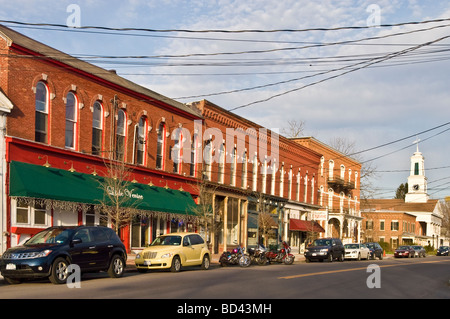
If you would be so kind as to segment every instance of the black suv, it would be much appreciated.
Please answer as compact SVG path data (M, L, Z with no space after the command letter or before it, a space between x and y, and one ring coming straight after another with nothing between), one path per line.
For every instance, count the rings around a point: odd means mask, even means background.
M339 261L343 261L345 256L345 250L343 244L339 238L321 238L316 240L306 248L304 254L306 262L310 262L312 260L318 260L322 261L326 259L331 263L334 259L338 259Z
M0 271L6 281L11 284L20 283L21 279L34 278L43 278L48 277L51 282L55 284L65 283L69 275L68 266L72 264L77 264L82 272L107 271L110 277L122 277L126 264L127 254L124 246L120 239L112 229L101 226L62 226L48 228L40 232L28 240L24 245L11 248L4 253L0 262Z

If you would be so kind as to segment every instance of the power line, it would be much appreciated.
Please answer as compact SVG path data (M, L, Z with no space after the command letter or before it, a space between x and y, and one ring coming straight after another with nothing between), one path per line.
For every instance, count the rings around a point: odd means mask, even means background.
M272 33L287 32L291 33L300 32L308 32L317 31L321 32L328 31L355 30L392 27L412 25L417 25L450 21L450 18L444 18L440 19L436 19L420 21L406 22L391 24L383 24L371 26L370 25L360 26L345 26L329 28L322 28L288 29L274 29L270 30L254 29L229 30L223 29L206 29L202 30L180 29L163 29L141 28L128 27L122 28L117 28L101 26L70 26L62 24L42 23L36 23L24 22L9 20L0 20L0 23L5 23L26 26L39 26L56 27L66 29L76 29L87 30L92 29L96 30L119 31L138 31L154 33L180 32L185 33L262 33Z
M418 49L425 46L450 38L450 35L442 37L435 40L431 41L409 48L393 53L388 54L380 58L371 59L372 62L367 63L365 62L361 62L348 66L347 66L340 69L346 69L350 67L354 67L354 68L336 75L331 76L321 80L304 85L300 87L296 88L280 93L271 96L267 98L248 103L240 106L229 109L229 111L232 111L250 106L256 104L269 101L273 99L293 92L298 91L317 84L322 83L329 80L334 79L353 72L366 68L372 65L377 64L396 57ZM364 64L361 66L357 65Z

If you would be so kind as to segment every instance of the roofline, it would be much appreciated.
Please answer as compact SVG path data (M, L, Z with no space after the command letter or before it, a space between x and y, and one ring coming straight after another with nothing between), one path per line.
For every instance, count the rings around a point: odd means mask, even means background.
M200 114L185 104L169 98L131 81L105 69L79 59L28 37L5 26L0 24L0 37L5 39L10 48L35 56L45 57L44 61L62 68L89 78L95 81L121 91L126 94L134 96L145 102L151 102L160 107L168 108L175 112L194 119L202 119Z
M359 165L362 165L361 162L360 162L352 157L341 152L329 145L323 142L312 136L303 136L301 137L287 138L294 141L297 140L312 140L317 143L326 148L332 151L341 155L342 157L354 162L355 163Z

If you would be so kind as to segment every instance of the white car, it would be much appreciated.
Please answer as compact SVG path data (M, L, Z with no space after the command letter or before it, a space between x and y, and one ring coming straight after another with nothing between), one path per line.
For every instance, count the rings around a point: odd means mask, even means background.
M358 260L363 259L367 259L367 261L370 257L370 249L364 244L356 243L352 243L350 244L346 244L344 245L345 251L345 259L354 259Z

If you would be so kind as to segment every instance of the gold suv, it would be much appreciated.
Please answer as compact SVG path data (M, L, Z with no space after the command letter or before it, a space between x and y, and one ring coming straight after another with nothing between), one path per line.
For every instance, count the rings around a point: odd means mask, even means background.
M136 255L135 263L139 272L145 272L150 269L169 269L173 272L179 272L182 266L201 266L203 270L209 269L210 265L210 253L204 240L199 234L193 233L171 233L156 238L151 245Z

